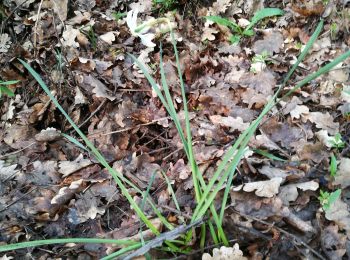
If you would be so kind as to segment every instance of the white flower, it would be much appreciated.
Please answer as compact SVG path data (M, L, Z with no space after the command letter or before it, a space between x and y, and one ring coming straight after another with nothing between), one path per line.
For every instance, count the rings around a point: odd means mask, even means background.
M150 29L154 22L154 20L151 20L144 23L139 26L137 24L137 20L138 10L136 9L137 10L132 10L128 12L126 19L127 24L131 32L134 36L140 37L141 41L145 46L149 47L153 47L157 46L151 41L154 39L155 35L152 33L147 33L149 29ZM141 29L141 30L138 29L142 28Z

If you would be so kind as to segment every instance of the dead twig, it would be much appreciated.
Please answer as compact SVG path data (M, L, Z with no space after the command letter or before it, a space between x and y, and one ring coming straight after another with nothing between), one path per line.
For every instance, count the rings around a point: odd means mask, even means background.
M41 8L42 8L43 0L41 0L39 6L37 14L37 17L34 28L34 45L33 45L36 53L37 49L37 29L40 18Z
M35 144L37 142L32 142L32 143L18 150L8 153L4 155L0 156L0 160L5 158L16 154L21 152Z
M295 241L301 244L309 250L316 256L320 259L325 260L326 260L322 255L317 252L312 248L305 242L300 238L288 232L283 229L276 226L273 227L278 230L280 232L291 238L292 238L293 243ZM251 219L259 222L263 224L267 225L271 226L269 225L273 224L268 222L252 216L250 216L235 210L232 208L231 210L240 215L249 219Z
M193 228L198 226L202 224L204 221L203 219L200 219L188 225L182 225L170 231L161 234L155 238L149 241L143 246L137 250L130 254L125 257L124 260L129 260L141 255L143 255L153 248L158 247L162 245L164 241L169 240L173 240L180 236L182 234Z

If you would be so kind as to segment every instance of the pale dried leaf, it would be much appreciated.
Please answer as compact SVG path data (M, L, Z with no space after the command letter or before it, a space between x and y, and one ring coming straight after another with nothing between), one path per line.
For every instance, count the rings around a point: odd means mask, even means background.
M14 177L17 171L15 170L17 166L17 164L14 164L9 166L5 166L5 161L1 160L0 161L0 181L4 181L13 176Z
M63 32L62 36L63 40L62 42L63 46L68 47L72 47L77 48L79 47L79 43L75 41L77 37L80 33L81 32L77 29L74 29L73 26L69 25L67 25L64 32Z
M330 148L334 147L335 144L337 144L337 141L335 137L333 136L329 136L327 130L321 130L317 132L316 131L316 135L321 142L322 143L327 147Z
M350 159L342 157L340 160L338 168L337 173L334 178L333 185L341 185L342 188L345 188L350 186Z
M111 32L108 32L102 35L100 35L101 40L102 40L108 44L110 45L114 42L112 41L115 41L115 36L114 32L110 31Z
M4 33L0 35L0 53L6 53L10 47L11 43L11 41L9 35L6 33Z
M64 187L60 188L57 195L54 196L51 200L50 204L62 205L69 201L71 199L72 199L75 193L80 187L82 185L83 181L81 178L80 180L72 181L69 187Z
M264 32L264 38L263 40L259 40L255 42L252 49L257 54L263 54L264 52L270 55L272 55L275 53L279 53L279 52L282 47L284 42L283 40L283 36L280 32L276 31L270 31L268 30Z
M81 154L73 161L60 161L59 164L59 174L60 172L63 176L61 177L66 177L71 174L75 172L92 164L92 162L88 159L84 159L82 154Z
M68 0L51 0L54 11L59 17L62 22L66 21L67 17Z
M206 253L205 252L202 256L202 260L245 260L249 259L243 256L243 252L239 249L239 244L237 243L232 247L227 247L223 246L219 248L221 249L215 248L213 250L213 255L211 256L210 254Z
M41 130L41 132L35 135L35 139L40 142L50 142L55 141L61 138L61 133L57 129L50 127L46 128L48 129Z
M290 114L292 119L297 118L295 119L300 119L301 115L305 115L309 114L309 108L307 106L303 105L296 105L296 106L292 111L291 109Z
M333 122L334 118L327 112L326 113L316 112L311 112L307 115L303 116L303 120L304 119L308 120L316 125L316 127L325 130L327 130L329 134L334 135L339 132L339 123L335 122Z
M214 29L215 28L205 27L203 30L203 32L201 40L203 41L207 40L212 41L216 39L214 38L216 38L214 34L218 33L218 30Z
M298 189L300 189L304 191L309 190L316 191L319 187L319 183L314 181L310 181L308 182L300 183L296 184L292 184L286 185L281 187L281 190L278 196L282 200L284 205L289 205L290 200L291 201L295 201L297 198L299 194L298 193Z
M218 125L228 127L230 128L230 131L234 131L237 130L242 132L248 128L250 124L248 123L244 123L242 118L239 117L235 118L230 116L226 117L218 115L211 115L213 116L209 116L209 117L211 121L214 125Z
M280 184L282 183L283 179L284 178L279 177L275 177L270 180L253 182L241 185L233 189L235 191L241 190L243 186L243 191L250 192L255 191L255 194L260 197L263 197L270 198L277 194L279 191Z
M342 100L348 103L350 103L350 85L345 85L344 83L343 87L343 91L342 89L341 96Z

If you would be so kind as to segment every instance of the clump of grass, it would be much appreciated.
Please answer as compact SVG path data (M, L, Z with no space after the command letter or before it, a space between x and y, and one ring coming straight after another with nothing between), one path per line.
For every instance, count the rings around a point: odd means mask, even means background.
M180 66L179 57L173 32L171 31L171 35L179 78L182 97L182 101L185 118L185 129L181 128L180 119L174 106L171 94L166 81L162 57L162 48L160 48L161 52L160 59L161 88L159 88L155 80L149 73L145 67L137 58L130 54L142 71L159 98L172 119L181 139L188 162L190 164L194 186L195 197L197 204L192 216L191 223L194 223L204 217L208 217L207 223L201 226L201 232L200 245L204 246L206 230L208 228L214 242L228 245L228 241L224 232L222 225L226 206L231 185L238 165L247 147L249 141L264 117L280 100L289 95L312 80L325 73L338 64L350 56L350 51L338 57L334 60L314 73L308 76L283 96L279 97L282 90L299 64L304 58L323 28L323 20L321 20L318 26L296 62L286 76L283 82L275 94L266 105L258 117L251 123L249 128L242 133L230 149L226 152L221 161L213 176L208 183L205 182L197 164L194 158L189 113L183 78ZM152 224L139 206L132 198L127 189L126 185L130 186L140 194L147 200L148 189L145 193L139 189L130 181L110 166L106 160L73 121L60 105L41 78L38 73L33 70L30 65L20 59L20 61L23 65L32 75L57 107L67 119L84 142L88 151L107 169L124 195L127 199L140 219L155 235L161 234ZM109 243L120 245L128 245L122 249L105 258L108 259L119 256L131 250L137 249L148 241L137 242L133 242L126 240L114 240L71 238L69 239L57 239L41 240L0 246L0 252L22 248L36 246L58 243L66 243L70 242L77 243ZM183 237L184 241L166 241L166 250L173 252L183 252L187 249L181 249L174 244L178 243L181 245L186 244L192 237L192 231L189 231L185 237ZM215 198L225 183L226 185L222 200L221 209L217 212L213 203ZM154 211L168 229L173 229L172 225L163 217L151 200L148 200ZM69 137L71 141L78 143L73 137Z

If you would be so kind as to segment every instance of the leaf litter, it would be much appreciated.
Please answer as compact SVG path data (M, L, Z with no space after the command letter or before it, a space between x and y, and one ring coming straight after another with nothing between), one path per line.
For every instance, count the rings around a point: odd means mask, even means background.
M190 115L195 157L205 180L210 180L225 151L260 113L309 39L322 12L327 9L324 1L311 1L275 3L268 6L284 9L284 16L266 18L254 27L254 34L233 45L227 41L229 30L200 17L221 15L245 29L256 11L264 7L263 1L198 1L198 6L186 1L179 1L176 13L162 13L152 7L152 1L79 1L75 2L50 0L41 5L40 1L6 1L0 4L1 25L0 46L1 81L21 79L21 83L10 87L16 98L1 96L0 191L0 227L2 244L43 238L80 237L128 238L132 240L155 239L149 229L140 229L140 221L108 174L93 156L75 144L81 141L51 102L25 72L16 58L26 59L34 66L56 97L111 165L144 192L149 187L149 194L142 196L130 186L129 193L142 206L143 196L149 196L160 212L177 230L195 210L195 197L189 162L185 158L180 136L142 72L126 54L133 53L160 83L160 72L157 68L160 58L159 43L163 41L165 74L177 112L181 114L182 104L173 52L167 34L150 26L160 17L168 16L177 38ZM316 79L280 103L267 115L249 143L249 149L236 169L238 173L230 189L230 198L223 220L224 228L232 242L229 248L217 246L208 233L204 246L209 250L202 256L196 232L191 246L195 255L204 259L230 259L298 257L309 257L313 249L325 258L338 259L350 256L348 248L350 230L349 201L350 172L349 123L350 104L348 58L328 73ZM334 1L326 18L324 31L287 86L291 88L299 81L349 48L350 41L345 20L350 11L348 1ZM103 256L114 251L115 247L67 245L62 244L38 249L12 251L2 255L4 259L20 259L26 256L45 259L64 255L71 257L84 254L90 259ZM167 238L167 230L153 213L150 203L145 203L145 210L165 239L143 248L142 254L149 253L155 258L166 258L171 256L154 249ZM318 200L320 189L332 191L342 188L341 196L325 212ZM336 155L336 175L330 176L330 156ZM213 202L220 208L224 187ZM257 66L253 61L257 54L266 57ZM73 139L64 138L61 133L69 134Z

